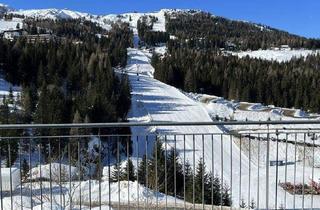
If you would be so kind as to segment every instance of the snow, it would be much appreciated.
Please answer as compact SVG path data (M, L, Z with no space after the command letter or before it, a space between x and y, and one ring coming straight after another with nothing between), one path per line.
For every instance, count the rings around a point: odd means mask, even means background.
M51 171L51 179L54 181L59 181L59 177L61 177L62 180L69 180L70 175L71 176L71 180L75 180L73 179L77 178L78 172L78 168L64 164L57 163L53 163L50 165L51 164L43 165L39 165L36 167L31 169L31 175L32 179L36 179L41 178L50 179L50 169ZM40 171L40 166L41 168L41 174ZM61 174L60 176L60 172L61 170Z
M182 163L185 154L186 160L193 166L203 156L208 171L212 171L219 176L223 176L223 182L231 187L232 199L234 206L238 206L242 198L248 203L252 199L256 201L259 192L260 209L266 206L265 194L267 179L269 183L269 207L276 207L270 202L275 200L276 187L279 180L293 180L293 165L288 165L279 169L278 181L276 178L276 167L271 167L268 176L266 172L266 167L267 146L265 142L251 141L250 160L249 162L248 142L244 137L241 143L242 152L239 148L239 139L235 136L232 142L229 135L220 135L232 129L255 128L251 126L233 127L213 126L159 126L150 128L146 127L132 128L133 156L138 157L151 153L154 140L154 134L167 137L167 148L176 147ZM132 105L128 119L132 122L145 122L146 118L153 122L210 122L215 114L221 117L238 120L267 120L292 119L276 108L267 107L260 104L241 103L227 100L213 96L193 94L185 94L179 90L163 83L153 78L154 69L150 64L150 59L144 51L136 49L128 49L128 64L125 70L129 76L132 93ZM302 183L303 173L302 167L303 151L302 146L297 146L296 178L296 183ZM305 173L305 177L309 177L312 169L309 164L312 164L311 151L307 149ZM284 203L288 207L293 207L293 196L287 194L286 204L283 200L284 196L279 197L278 207ZM278 143L279 160L284 160L286 153L286 143ZM277 144L271 142L269 149L270 160L276 160ZM294 161L294 145L288 144L288 161ZM305 196L305 207L310 206L311 196ZM296 195L296 206L301 205L302 196ZM314 205L320 205L320 196L314 196ZM286 193L278 186L278 196ZM146 138L144 134L149 134L148 143L146 148ZM287 177L284 177L285 167L287 171ZM196 162L192 162L194 153ZM315 169L315 173L320 173L319 169ZM252 178L249 183L249 173ZM241 189L240 186L240 176L241 178ZM258 168L260 172L258 178Z
M10 91L10 87L11 88L13 92L12 92L14 96L16 96L20 94L21 90L22 89L18 86L14 86L10 83L6 81L3 77L3 76L0 75L0 96L4 96L5 94L5 96L9 95Z
M120 203L128 203L129 200L131 204L139 202L141 206L142 205L147 202L151 205L156 203L156 199L158 199L159 204L163 204L167 197L168 203L175 203L175 198L171 196L167 196L163 193L156 192L139 184L135 181L136 182L121 181L120 183L116 182L111 182L105 181L101 182L101 187L98 181L90 180L92 181L81 182L81 193L82 191L81 198L84 203L88 203L89 195L89 184L91 189L91 199L92 203L98 203L100 195L99 194L99 188L103 189L101 193L101 197L103 198L103 204L107 204L109 201L109 192L111 196L110 201L116 203L120 201ZM80 187L75 188L75 193L74 200L75 202L80 199ZM181 203L184 201L177 199L177 203ZM130 190L130 192L128 196L128 186ZM120 192L120 200L118 198ZM121 187L119 189L118 183ZM79 184L76 186L80 186Z
M251 58L255 58L272 61L282 62L286 62L291 60L294 58L305 58L310 55L314 55L319 53L320 51L318 50L297 49L284 49L276 50L272 49L264 50L259 49L261 50L251 51L231 52L227 52L232 54L241 58L248 56Z
M1 168L1 174L2 184L1 189L6 192L13 191L17 188L16 187L20 185L20 170L17 168Z
M15 30L18 23L19 24L21 28L23 25L23 20L18 18L13 18L12 20L8 20L0 19L0 32L6 31L9 30Z
M10 210L8 209L21 210L30 210L32 206L33 204L34 206L34 202L31 202L31 201L30 197L24 196L13 196L12 199L12 204L14 205L11 205L11 201L10 197L5 197L0 201L1 203L2 201L3 209ZM22 202L22 207L21 205Z
M51 204L50 202L47 202L43 203L41 206L41 204L34 207L33 206L33 210L63 210L66 209L61 206L57 204L53 203Z
M13 11L12 13L25 16L28 17L30 17L42 19L54 19L52 20L61 19L77 19L81 18L90 19L91 15L87 13L83 13L75 11L73 11L65 9L33 9L29 10L23 10Z
M154 49L155 53L156 53L160 55L163 55L167 53L167 47L165 46L161 46L159 47L155 47L155 51Z
M129 114L129 120L143 118L149 115L153 122L208 122L212 121L210 117L204 108L196 102L185 95L177 89L152 78L154 70L149 61L142 51L134 49L129 49L128 53L129 57L128 65L126 69L128 73L132 90L132 108ZM231 171L230 165L222 163L220 158L223 157L223 161L230 162L230 144L235 152L232 156L232 161L239 163L239 156L238 147L234 144L229 142L227 138L223 137L224 141L220 142L221 134L224 132L216 126L193 126L181 127L177 126L169 127L163 126L154 128L132 128L133 140L133 156L137 156L141 157L145 153L143 149L139 149L139 155L136 148L145 148L144 141L146 137L138 135L142 133L150 134L150 130L162 135L167 135L168 143L167 148L175 147L173 142L174 136L171 134L187 134L186 138L186 158L193 167L192 159L194 150L196 162L202 157L202 148L207 148L204 152L204 159L207 164L208 171L212 171L212 159L215 158L214 167L214 172L218 174L222 171L225 178L224 181L229 183L232 174L234 184L239 182L238 170ZM176 149L182 153L184 147L183 140L183 136L180 135L176 136ZM242 157L243 170L248 169L248 161L246 157ZM193 136L188 134L195 134L195 144L193 147ZM203 136L200 134L210 134L212 133L217 134L213 136L207 135ZM237 195L239 192L235 189L232 194ZM235 196L234 201L236 204L238 196ZM223 154L221 154L221 148L223 144ZM137 141L135 136L139 136L139 140ZM149 146L148 153L152 150ZM149 145L153 146L152 140ZM137 71L141 73L137 76ZM204 145L202 144L202 136Z
M12 11L11 13L22 15L29 17L43 19L51 19L55 20L60 19L84 19L98 24L107 30L111 30L111 25L119 21L129 23L130 27L133 29L135 34L137 33L137 23L139 19L143 16L154 16L159 19L154 24L153 31L165 31L165 13L171 10L161 10L157 12L143 13L133 13L115 14L101 15L103 16L79 12L66 9L33 9L31 10L24 10ZM131 22L130 20L131 17Z

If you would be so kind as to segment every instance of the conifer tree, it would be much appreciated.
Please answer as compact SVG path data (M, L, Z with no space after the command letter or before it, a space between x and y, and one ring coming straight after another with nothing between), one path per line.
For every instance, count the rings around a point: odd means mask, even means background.
M155 140L155 144L151 158L149 169L149 179L148 183L150 188L156 190L156 189L160 192L165 192L165 157L166 159L162 141L161 141L158 136L157 140ZM157 177L156 175L157 172Z
M126 180L126 178L125 178L123 169L120 164L120 163L117 162L114 166L111 174L111 181L116 182Z
M146 186L146 172L148 161L147 159L146 161L146 157L145 154L140 162L138 170L138 179L139 183L145 186Z
M167 190L170 195L174 195L175 191L175 186L177 195L181 195L183 192L183 176L182 165L181 165L178 157L179 155L177 151L173 148L167 153Z
M124 169L123 178L126 180L135 181L136 179L134 166L130 157L129 160L128 160Z

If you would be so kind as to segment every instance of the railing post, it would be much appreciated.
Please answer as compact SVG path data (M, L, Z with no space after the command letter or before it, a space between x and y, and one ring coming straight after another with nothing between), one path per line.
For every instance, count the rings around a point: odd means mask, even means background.
M269 209L269 163L270 159L269 161L270 156L269 158L270 152L270 141L269 124L267 127L268 132L267 130L267 143L266 160L266 193L265 191L266 195L266 209Z

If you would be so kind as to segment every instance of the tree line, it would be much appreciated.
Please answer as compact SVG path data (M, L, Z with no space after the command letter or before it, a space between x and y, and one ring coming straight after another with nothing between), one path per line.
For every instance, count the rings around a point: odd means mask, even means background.
M195 169L193 169L187 161L183 164L179 157L179 153L175 149L171 149L166 152L164 149L162 140L158 139L155 144L151 157L144 156L140 162L137 170L135 170L131 159L128 160L125 167L121 168L118 163L115 165L110 177L112 182L125 181L137 181L142 185L156 191L180 198L180 199L184 199L188 202L202 203L216 205L231 206L232 202L229 189L226 185L222 185L220 178L212 173L208 173L203 159L199 159ZM195 188L193 190L193 184Z
M3 103L0 108L0 123L38 123L42 124L67 123L89 123L125 121L131 104L129 80L125 74L115 74L114 67L126 65L128 47L132 46L132 32L127 24L115 24L109 32L103 31L107 35L100 38L86 34L91 31L80 30L84 38L82 43L78 44L74 43L74 32L65 32L68 38L61 41L51 41L47 42L37 41L33 43L27 42L26 38L22 37L14 41L0 40L0 61L2 73L7 81L22 87L21 96L18 102L21 107L13 112L12 108L8 113L8 103ZM72 133L75 135L81 131L68 130L40 129L27 133L31 135L59 135ZM52 28L67 24L75 26L77 21L69 21L52 22ZM113 131L104 129L94 130L86 130L87 134L95 133L106 134ZM48 156L48 140L41 140L44 156ZM58 140L51 141L51 151L58 151ZM8 143L2 141L1 151L5 152ZM17 145L12 145L11 150L17 152ZM8 133L3 136L17 135ZM66 147L65 140L61 147Z
M293 107L316 112L320 112L320 86L318 82L320 78L320 55L311 55L306 58L294 59L288 62L281 63L249 58L250 57L239 58L235 56L227 56L223 55L218 51L209 51L181 48L171 50L169 55L167 55L162 58L156 55L153 56L152 63L155 68L155 78L181 89L191 92L206 93L240 101L259 102L268 105L272 104L281 107Z

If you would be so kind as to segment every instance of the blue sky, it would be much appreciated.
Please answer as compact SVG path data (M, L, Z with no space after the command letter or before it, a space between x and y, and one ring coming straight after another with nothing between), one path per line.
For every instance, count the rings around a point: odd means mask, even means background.
M262 23L270 26L288 31L299 35L316 38L320 38L320 0L230 0L0 0L1 3L7 4L14 8L20 9L43 8L64 8L97 14L120 13L134 11L154 11L163 8L182 8L201 9L217 15L239 20L246 20L258 23Z

